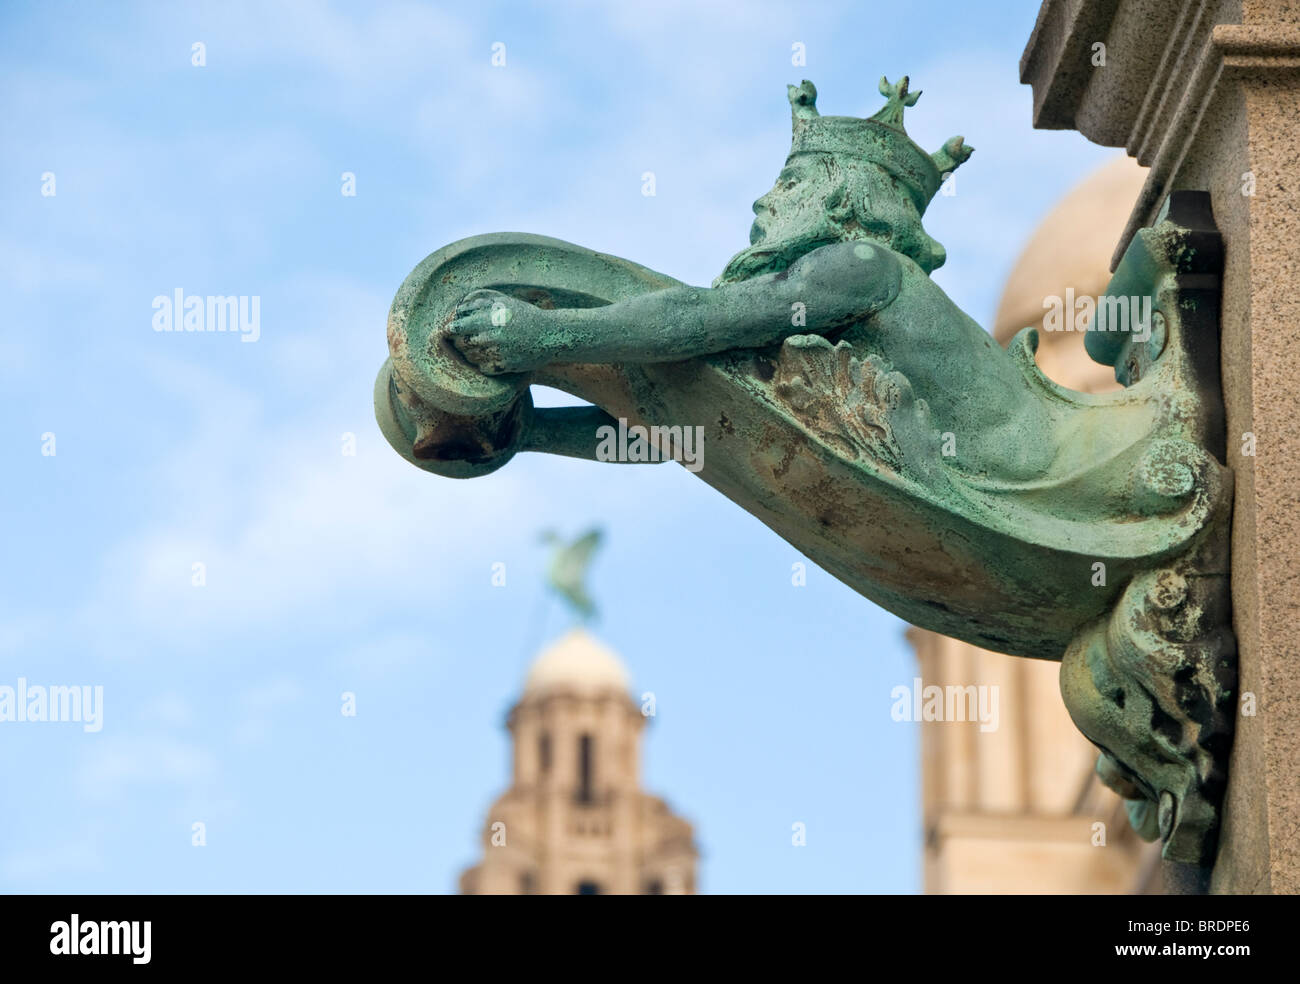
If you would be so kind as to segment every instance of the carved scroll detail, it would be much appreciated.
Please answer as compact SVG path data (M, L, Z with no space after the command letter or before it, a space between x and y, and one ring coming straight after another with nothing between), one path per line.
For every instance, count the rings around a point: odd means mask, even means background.
M892 429L890 417L911 395L911 386L902 374L892 370L884 360L873 355L856 356L852 345L844 340L834 344L817 335L795 335L785 340L780 350L772 385L777 398L796 418L840 454L851 459L869 458L896 472L901 464L901 450Z

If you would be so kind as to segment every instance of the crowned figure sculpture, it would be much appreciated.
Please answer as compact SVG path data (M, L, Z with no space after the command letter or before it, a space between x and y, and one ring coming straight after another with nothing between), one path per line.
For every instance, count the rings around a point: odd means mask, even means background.
M902 115L918 98L906 79L880 84L885 106L869 119L819 115L813 83L789 86L793 143L773 187L755 202L750 240L709 288L690 286L632 262L523 232L476 236L441 248L419 264L397 291L388 322L389 358L376 381L376 412L386 438L410 463L438 475L466 478L489 473L528 450L599 459L599 431L617 425L663 453L635 461L673 457L683 427L703 434L701 477L859 592L912 623L995 651L1062 662L1061 691L1075 723L1099 749L1100 776L1130 800L1133 823L1145 837L1162 838L1175 883L1203 886L1214 855L1231 738L1237 664L1228 611L1227 552L1232 476L1226 465L1216 337L1222 246L1204 193L1175 192L1154 225L1135 236L1088 326L1087 349L1125 388L1112 394L1078 394L1046 379L1035 364L1036 330L1026 327L1005 351L930 278L946 253L923 229L922 216L948 175L972 155L960 136L930 154L908 137ZM534 408L528 388L535 383L566 390L589 402L581 408Z

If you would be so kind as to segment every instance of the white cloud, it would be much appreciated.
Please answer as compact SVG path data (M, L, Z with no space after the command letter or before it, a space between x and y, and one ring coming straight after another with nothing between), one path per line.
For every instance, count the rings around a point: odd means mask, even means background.
M80 793L90 799L99 801L123 798L130 787L163 784L190 786L215 774L215 759L208 751L194 745L161 736L142 736L106 736L86 745L88 749L74 773L74 783Z
M145 722L162 724L174 728L184 728L192 724L195 719L194 709L189 700L182 694L175 692L168 692L159 695L146 703L142 717Z
M270 737L276 715L284 712L287 707L298 703L304 695L303 688L297 679L289 676L279 676L252 687L241 695L240 701L245 711L245 717L235 726L234 739L237 744L245 746L262 743Z
M8 655L22 653L30 649L33 644L47 634L57 620L45 613L14 615L0 622L0 655Z
M367 639L359 645L336 654L332 663L345 681L354 678L371 678L400 672L418 664L427 664L437 650L428 636L411 630L397 630Z
M106 274L100 262L69 256L64 249L53 251L41 247L29 241L20 242L7 236L0 237L0 282L15 290L34 293L75 286L80 289L92 288L105 282ZM21 351L21 342L14 337L2 340L6 351Z
M104 858L94 831L87 831L70 840L47 847L20 850L6 856L0 867L4 874L5 880L16 883L31 883L37 885L50 879L67 874L81 874L101 871L104 867Z
M251 711L262 714L272 713L283 705L296 702L304 695L299 681L290 677L278 677L250 689L243 694L242 701Z

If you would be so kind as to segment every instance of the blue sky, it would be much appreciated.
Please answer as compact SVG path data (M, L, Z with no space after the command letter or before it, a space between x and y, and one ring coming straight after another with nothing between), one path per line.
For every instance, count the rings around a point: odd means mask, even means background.
M982 324L991 322L1001 284L1035 222L1078 179L1113 155L1073 133L1036 133L1017 65L1039 3L665 3L651 4L6 4L0 12L0 452L0 681L104 686L104 728L90 735L74 724L0 722L0 890L78 892L447 892L475 854L486 807L508 780L505 716L536 648L565 628L566 615L543 595L538 531L604 525L607 545L592 571L602 638L624 655L639 691L655 692L658 712L647 737L645 783L696 824L704 892L917 892L921 866L917 726L890 720L890 689L914 676L902 623L814 568L804 589L790 585L798 551L680 467L612 467L527 454L491 477L460 483L418 472L389 449L374 423L370 387L385 354L385 313L402 278L431 250L469 234L511 229L555 235L706 286L747 239L751 202L771 185L789 145L788 83L813 79L823 113L865 115L878 109L877 78L908 73L925 95L908 115L909 132L929 148L960 132L978 150L926 219L950 259L934 278ZM180 287L188 293L260 296L261 338L152 331L152 298ZM340 714L341 692L357 694L357 717ZM207 824L207 847L191 847L192 822ZM807 847L791 847L791 823L806 823ZM506 587L491 587L492 563L507 564ZM342 172L356 174L356 197L340 194ZM807 68L790 64L793 43L806 45ZM656 173L656 196L641 195L643 172ZM506 44L506 66L491 65L492 43ZM206 45L206 66L191 65L192 43ZM206 587L191 584L193 563L206 564Z

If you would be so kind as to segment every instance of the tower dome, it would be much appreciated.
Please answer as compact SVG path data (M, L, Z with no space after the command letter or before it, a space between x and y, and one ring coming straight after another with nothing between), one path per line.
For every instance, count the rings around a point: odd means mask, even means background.
M695 894L698 857L692 825L641 785L642 736L649 719L629 692L629 673L617 655L582 628L574 628L542 650L528 672L522 697L509 711L506 722L512 741L512 779L510 787L493 802L482 830L483 853L480 862L464 871L459 882L462 894Z
M581 628L574 628L542 651L529 670L525 685L525 695L535 695L551 691L563 690L587 694L610 691L626 694L631 681L626 668L617 655Z
M1148 173L1131 158L1121 156L1093 172L1070 191L1039 224L1007 279L994 323L993 335L1005 346L1018 331L1031 325L1039 328L1038 366L1051 379L1078 391L1099 392L1118 389L1112 369L1093 362L1085 354L1082 333L1042 331L1045 297L1065 298L1069 289L1075 297L1103 295L1110 278L1109 261Z

